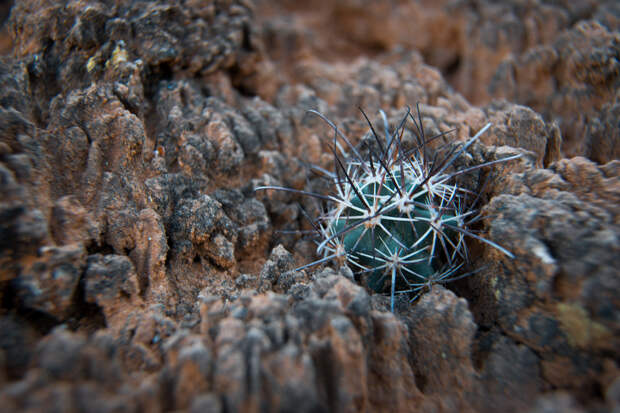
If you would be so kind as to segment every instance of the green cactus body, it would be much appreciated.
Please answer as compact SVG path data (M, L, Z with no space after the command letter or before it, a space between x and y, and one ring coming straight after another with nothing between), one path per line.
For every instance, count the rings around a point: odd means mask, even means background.
M381 139L366 116L372 135L380 149L378 154L369 149L368 159L363 158L359 152L334 124L318 112L312 111L334 128L335 134L352 151L351 155L346 154L341 144L335 140L331 146L336 167L334 173L316 167L333 181L334 193L326 195L276 186L262 186L256 190L275 189L310 196L326 201L327 212L311 222L319 236L317 251L323 258L298 268L302 269L335 259L346 262L364 284L376 292L389 292L392 312L396 294L409 294L414 301L431 284L447 282L466 275L457 273L469 259L465 236L472 237L512 257L511 253L497 244L481 237L468 228L468 224L480 217L471 200L472 192L449 183L455 176L496 163L518 158L518 155L451 172L446 172L457 158L489 128L489 123L460 147L455 147L442 159L435 156L429 161L427 142L445 134L425 139L419 108L417 119L408 111L397 128L390 132L386 114L382 112L385 136ZM400 141L408 118L415 124L418 147L404 152Z
M380 171L380 176L368 176L364 171L358 171L360 186L357 192L351 191L352 197L347 201L348 206L332 209L333 215L328 223L332 233L344 233L342 243L352 266L365 274L365 283L376 292L382 292L390 283L386 275L390 275L395 266L400 277L394 281L399 283L400 290L425 284L447 264L446 252L436 247L440 242L437 238L435 230L445 222L457 222L458 212L454 205L437 207L446 203L447 198L436 199L419 185L423 179L411 168L392 168L389 174L385 171L381 172L381 165L373 165L372 171ZM444 228L444 232L450 239L448 245L458 245L459 233ZM376 213L376 218L368 220L367 205ZM365 223L347 232L346 229L365 219ZM454 189L447 187L448 192Z

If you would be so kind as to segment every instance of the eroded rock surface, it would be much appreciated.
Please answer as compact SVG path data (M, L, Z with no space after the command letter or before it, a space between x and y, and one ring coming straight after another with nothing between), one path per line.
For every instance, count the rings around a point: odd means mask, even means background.
M310 9L295 2L189 1L182 4L162 0L154 2L16 1L5 26L13 41L0 61L0 404L5 411L372 412L600 412L620 409L620 301L620 163L618 159L618 8L615 2L460 2L322 2ZM490 121L494 125L454 163L459 169L521 153L521 159L458 176L459 185L476 192L484 216L474 229L513 252L514 260L473 239L470 248L474 275L444 286L438 284L411 303L404 294L390 313L389 298L366 290L348 267L335 263L295 270L316 259L314 243L302 234L312 229L305 216L322 213L314 199L283 191L253 191L261 184L325 193L328 184L308 166L333 170L332 128L307 109L324 112L363 154L377 145L357 107L376 122L380 108L394 125L417 103L427 136L439 135L428 151L455 150ZM415 126L408 124L400 140L404 150L416 148Z
M488 104L491 98L505 98L515 103L530 106L561 129L565 141L562 147L567 156L586 156L598 162L605 163L618 157L620 126L611 119L617 119L617 94L620 80L618 68L620 11L617 1L579 1L513 0L500 2L439 0L418 2L395 1L391 2L319 1L309 5L288 1L259 1L257 12L269 53L280 65L284 73L295 79L304 76L306 63L318 60L349 63L361 55L386 63L392 63L401 52L413 49L419 51L426 62L437 68L454 87L471 101L479 105Z

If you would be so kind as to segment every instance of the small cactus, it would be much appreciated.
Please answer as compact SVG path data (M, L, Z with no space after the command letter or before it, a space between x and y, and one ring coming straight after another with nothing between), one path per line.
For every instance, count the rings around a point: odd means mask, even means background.
M471 193L451 182L456 176L490 165L518 158L518 155L451 172L447 170L492 124L487 124L460 148L456 147L440 160L429 155L427 143L446 133L427 138L423 131L419 107L416 119L409 110L397 128L390 132L386 114L380 110L384 125L383 142L362 110L379 151L377 155L369 148L368 157L364 158L334 124L317 111L309 111L323 118L334 130L335 136L331 149L334 155L335 171L331 172L316 167L333 182L334 194L326 195L273 186L258 187L257 190L274 189L299 193L326 201L326 213L311 221L319 237L317 251L324 258L298 268L301 269L335 259L345 260L364 283L376 292L389 291L392 312L396 293L410 294L414 301L426 287L436 283L445 283L472 273L458 273L469 259L465 237L473 237L512 257L511 253L502 247L477 235L468 228L469 223L480 218L471 201ZM417 131L417 146L408 152L403 149L401 139L408 119L412 120ZM337 137L349 148L351 155L346 153Z

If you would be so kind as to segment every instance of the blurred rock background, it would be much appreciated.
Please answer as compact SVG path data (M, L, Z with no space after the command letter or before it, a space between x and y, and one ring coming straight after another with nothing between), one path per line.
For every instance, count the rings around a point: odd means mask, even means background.
M142 1L137 2L26 0L0 4L0 366L0 405L3 411L44 412L247 412L603 412L620 411L620 230L620 7L616 1L474 0L396 1L318 1L306 6L290 0ZM478 229L516 254L513 261L485 245L472 243L474 276L432 290L413 303L403 300L392 315L386 297L370 293L353 281L349 269L326 267L291 272L314 257L314 243L292 231L311 229L300 210L316 211L315 203L290 193L253 191L260 184L319 189L326 185L308 169L309 162L330 169L332 158L322 139L334 132L306 110L320 110L357 144L369 138L358 106L374 119L382 108L394 124L419 101L425 131L434 134L457 128L436 145L464 140L490 121L494 127L462 158L463 167L523 152L521 160L464 176L461 185L481 193L486 218ZM403 142L413 142L413 125L408 126Z

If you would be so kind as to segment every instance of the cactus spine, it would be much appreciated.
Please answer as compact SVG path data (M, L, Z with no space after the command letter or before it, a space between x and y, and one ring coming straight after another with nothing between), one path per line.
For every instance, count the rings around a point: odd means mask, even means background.
M441 159L429 156L427 143L445 133L427 139L423 130L419 107L416 119L409 110L397 128L390 132L386 115L382 111L384 139L380 138L371 123L363 112L379 151L375 154L370 150L367 158L363 158L360 153L333 123L317 112L311 111L325 120L334 129L335 135L331 148L334 155L335 172L319 169L333 181L334 193L328 196L273 186L260 187L255 189L276 189L300 193L327 201L327 212L311 222L319 236L317 252L324 257L299 269L334 259L345 259L351 268L367 286L377 292L389 291L392 312L396 293L408 293L414 301L426 287L436 283L443 283L468 275L459 272L468 260L466 237L473 237L512 257L510 252L493 242L480 237L468 228L468 223L480 217L468 202L472 194L450 182L458 175L500 162L516 159L518 155L455 171L447 172L456 159L464 153L492 124L487 125L459 148L454 148ZM413 121L416 130L417 146L408 152L403 149L401 139L408 119ZM351 156L345 152L337 137L351 150Z

